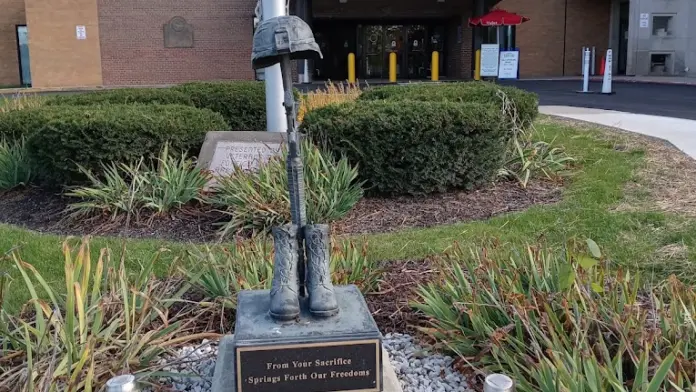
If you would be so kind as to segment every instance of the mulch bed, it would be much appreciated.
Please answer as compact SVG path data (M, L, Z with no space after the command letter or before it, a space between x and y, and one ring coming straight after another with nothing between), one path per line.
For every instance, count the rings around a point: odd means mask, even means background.
M521 189L515 182L501 182L470 192L460 191L422 197L366 198L360 201L347 217L333 224L333 233L338 234L362 234L398 231L409 228L421 228L484 219L504 213L523 210L533 205L554 203L561 199L561 185L543 181L532 184L526 189ZM0 223L8 223L39 232L63 235L104 235L134 238L153 238L184 242L204 242L217 240L218 223L224 222L226 215L220 212L198 206L190 206L165 216L141 216L137 218L112 220L108 215L87 219L73 219L64 212L70 200L56 192L51 192L36 188L25 188L0 194Z
M385 270L379 292L366 295L366 301L381 332L386 333L390 332L416 334L416 328L424 324L425 318L418 312L413 309L409 304L418 299L417 292L418 286L426 284L432 280L436 272L430 260L387 261L384 266Z

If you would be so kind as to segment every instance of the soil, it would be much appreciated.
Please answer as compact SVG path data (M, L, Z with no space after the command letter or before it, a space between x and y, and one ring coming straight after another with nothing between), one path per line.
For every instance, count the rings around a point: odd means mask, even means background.
M561 184L547 182L537 182L524 189L520 188L517 183L505 181L496 183L484 188L469 192L460 191L422 197L366 198L360 201L348 216L332 225L334 234L360 234L398 231L410 228L421 228L489 218L504 213L523 210L533 205L554 203L561 199ZM152 238L183 242L206 242L218 240L218 223L224 222L227 214L198 205L192 205L167 215L142 215L128 219L121 217L114 219L110 216L98 216L87 219L71 217L65 210L72 200L58 193L30 187L11 191L0 194L0 223L7 223L39 232L63 235L104 235L134 238Z
M417 290L418 286L426 284L433 279L435 271L430 260L400 260L385 263L385 268L379 292L366 295L366 300L376 322L383 333L395 332L400 333L417 334L417 327L424 325L425 320L424 316L410 306L411 302L418 299Z

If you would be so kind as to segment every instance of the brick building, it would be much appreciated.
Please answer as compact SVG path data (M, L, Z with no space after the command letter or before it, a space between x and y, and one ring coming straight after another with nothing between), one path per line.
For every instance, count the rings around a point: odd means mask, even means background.
M150 85L170 84L194 80L248 79L256 77L249 64L255 19L256 0L0 0L0 86L13 86L31 83L35 87ZM399 79L427 78L430 66L430 52L436 48L441 54L441 76L453 79L471 79L474 48L496 37L492 28L468 27L468 18L482 14L495 6L529 17L530 21L518 27L507 37L509 45L520 49L520 71L522 77L577 75L581 69L581 47L594 45L598 52L606 50L611 40L612 0L292 0L288 7L292 13L296 11L311 24L326 57L311 66L313 78L340 80L347 76L346 58L349 52L356 53L358 79L386 78L388 53L392 48L398 51Z

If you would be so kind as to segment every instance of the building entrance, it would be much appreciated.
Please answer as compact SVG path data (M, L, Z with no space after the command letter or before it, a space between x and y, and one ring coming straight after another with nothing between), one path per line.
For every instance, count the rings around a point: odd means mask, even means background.
M442 53L445 46L445 23L403 23L385 24L365 22L356 22L316 21L315 26L315 36L325 57L315 64L315 79L347 80L348 54L352 52L356 54L356 76L360 79L389 79L389 59L391 52L396 53L397 61L397 79L430 79L432 51L436 50L440 52L440 75L445 76L446 53Z

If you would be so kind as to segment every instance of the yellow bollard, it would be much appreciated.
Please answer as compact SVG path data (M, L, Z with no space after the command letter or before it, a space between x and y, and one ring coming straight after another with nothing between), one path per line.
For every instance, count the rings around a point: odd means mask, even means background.
M478 81L481 80L481 74L480 76L481 70L480 71L481 55L481 51L477 50L475 54L475 62L474 79Z
M396 52L391 52L389 56L389 81L393 83L397 82L397 56Z
M355 58L355 54L353 53L349 53L348 58L348 82L351 83L355 83L356 81L356 75Z
M434 81L439 81L439 52L437 51L433 51L432 54L431 75L431 80Z

